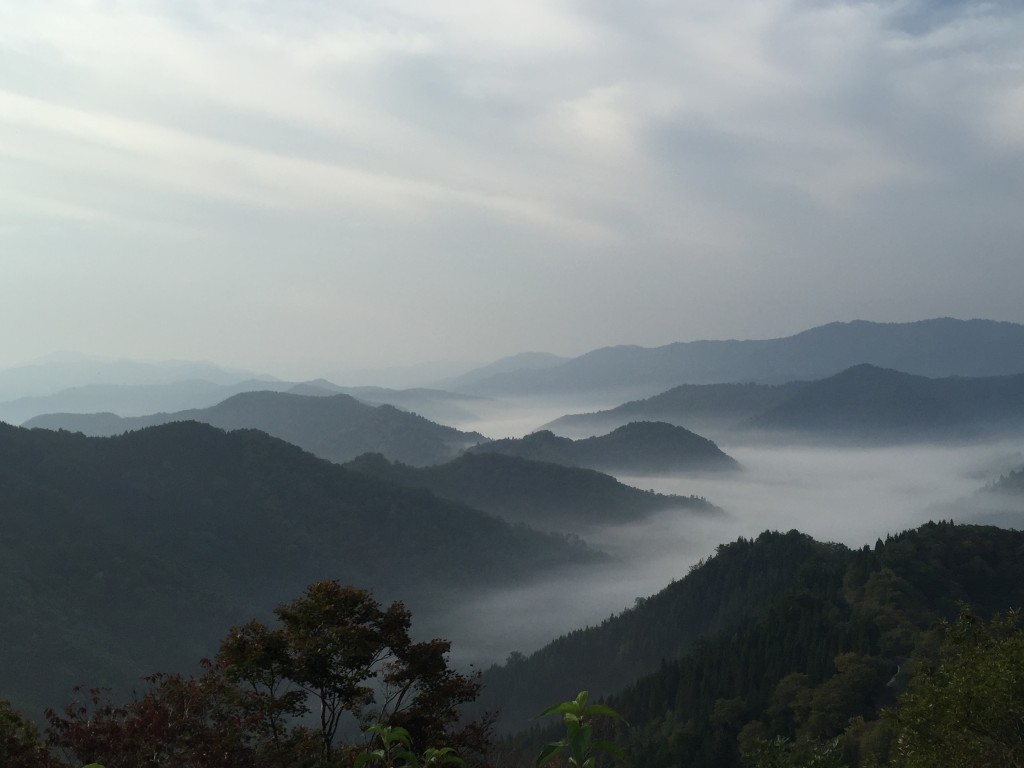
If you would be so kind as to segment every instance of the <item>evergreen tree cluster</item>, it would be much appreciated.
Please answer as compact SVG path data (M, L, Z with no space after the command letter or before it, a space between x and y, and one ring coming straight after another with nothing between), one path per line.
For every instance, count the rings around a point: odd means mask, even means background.
M563 658L584 678L589 671L631 663L639 654L615 654L607 643L618 634L641 637L644 613L652 603L701 593L706 600L704 614L693 603L675 619L676 638L692 637L681 654L673 653L669 632L653 629L664 656L655 669L605 699L633 725L609 734L624 743L635 767L738 768L745 765L842 766L925 765L901 760L898 698L912 680L924 680L941 664L944 630L940 622L953 619L968 604L978 620L1024 604L1024 533L987 527L932 523L858 550L815 542L798 533L767 533L753 541L742 540L720 548L718 555L663 592L600 626L563 638L531 656L485 674L485 693L497 700L521 689L508 685L509 677L534 680L534 673L552 672ZM508 742L525 756L553 734L533 728ZM723 627L710 631L719 617L705 608L744 596ZM1014 645L1002 662L1024 675L1024 656ZM1024 687L1013 681L1004 698L1024 704ZM770 598L758 591L767 579L776 587ZM704 633L693 638L693 628L706 621ZM886 707L896 707L897 717L880 715ZM996 666L988 666L988 679L994 678Z

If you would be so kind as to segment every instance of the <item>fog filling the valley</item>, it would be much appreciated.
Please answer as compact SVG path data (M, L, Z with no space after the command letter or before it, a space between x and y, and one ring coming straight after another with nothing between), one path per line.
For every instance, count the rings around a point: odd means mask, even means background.
M693 565L714 554L716 546L742 537L755 537L763 531L797 529L818 539L858 547L931 520L946 519L972 523L979 489L1023 462L1020 442L964 446L920 445L876 448L774 447L720 444L723 449L739 461L744 469L736 473L648 477L620 476L622 483L667 494L702 496L725 510L721 516L695 515L670 510L634 523L577 532L588 544L613 556L612 563L569 569L552 577L514 589L489 593L455 606L429 628L453 640L453 659L458 665L501 663L513 649L528 654L565 632L601 621L685 576ZM478 422L473 426L485 434L505 436L510 426L527 423L525 414L490 424ZM532 423L534 427L552 417L546 407Z

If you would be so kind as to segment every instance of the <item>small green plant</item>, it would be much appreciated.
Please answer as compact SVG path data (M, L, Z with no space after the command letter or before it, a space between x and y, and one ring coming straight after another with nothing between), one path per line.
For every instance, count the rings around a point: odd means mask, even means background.
M561 714L566 731L565 739L545 744L536 762L536 768L539 768L552 760L563 750L568 751L568 764L574 768L594 768L596 760L595 751L602 751L610 754L624 763L628 762L626 756L618 745L610 741L593 739L593 722L594 717L606 717L625 722L623 718L612 708L599 704L587 705L588 691L581 691L575 699L554 705L538 715L534 719L554 714Z
M376 724L367 727L366 732L379 740L380 744L377 748L363 752L355 759L355 768L361 768L368 763L386 768L440 768L447 765L462 766L463 761L451 747L429 748L419 755L414 751L411 737L408 731L402 727Z

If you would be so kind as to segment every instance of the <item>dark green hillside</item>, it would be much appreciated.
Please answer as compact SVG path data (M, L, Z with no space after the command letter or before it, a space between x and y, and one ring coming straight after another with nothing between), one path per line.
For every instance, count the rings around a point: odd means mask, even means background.
M572 466L586 467L603 471L648 474L672 472L729 470L738 469L738 464L711 441L681 427L655 422L637 422L623 426L606 435L576 440L560 437L547 430L538 431L518 439L512 438L483 443L469 450L478 453L493 453Z
M468 453L446 464L420 468L390 462L379 454L367 454L344 466L408 486L427 488L439 496L468 504L473 507L542 529L584 534L589 527L599 524L637 520L648 514L675 508L684 514L717 513L717 508L701 498L664 495L627 486L609 476L596 471L493 453Z
M381 599L405 598L427 618L439 595L450 601L460 588L517 582L558 567L592 560L597 556L560 538L536 532L419 491L346 470L254 429L229 433L195 422L179 422L110 438L88 438L78 434L0 426L0 614L3 618L4 652L0 661L0 694L27 710L65 700L71 686L80 682L126 686L157 669L184 669L212 651L224 628L255 616L319 579L334 579L373 589Z
M846 551L836 545L820 544L794 531L787 534L765 533L754 541L743 539L719 547L715 556L657 594L597 626L565 635L528 657L514 655L505 666L490 668L483 677L484 689L481 699L484 708L500 707L502 728L517 728L549 702L572 696L574 688L585 687L597 696L610 693L657 669L664 660L680 656L701 638L708 637L759 612L773 596L818 580L823 573L841 574Z
M345 394L325 396L302 395L268 391L239 393L210 408L119 419L111 414L51 414L31 419L24 426L78 431L95 436L105 436L176 421L199 421L227 430L258 429L292 443L329 461L344 462L368 452L379 452L394 460L415 465L425 465L450 460L468 446L487 439L476 433L464 433L389 405L371 406Z
M698 430L717 431L728 431L741 422L781 403L803 386L803 382L793 382L783 385L774 385L747 383L737 384L692 384L682 385L646 399L628 402L615 408L599 412L565 415L543 426L558 434L572 435L604 432L635 421L658 421Z
M507 438L489 442L470 449L470 453L491 453L568 466L577 466L574 440L557 436L545 429L528 434L521 438Z
M796 533L763 535L755 541L732 544L677 584L620 617L578 634L570 649L564 637L533 656L486 673L492 696L499 699L514 688L509 680L530 677L569 659L589 659L588 666L574 661L580 673L603 677L611 659L633 658L632 646L608 647L613 627L636 621L629 638L645 637L647 627L661 628L643 616L652 602L696 588L687 583L719 568L735 580L729 589L713 592L712 596L749 595L767 572L777 576L760 605L752 603L718 634L707 634L682 655L673 656L668 645L658 668L608 700L633 726L619 734L637 767L680 765L690 768L740 768L740 745L750 750L759 738L785 737L798 755L838 737L842 766L887 765L892 739L892 722L878 722L879 707L893 705L911 677L935 666L938 637L932 629L937 618L953 619L961 602L969 604L980 618L1024 604L1024 533L989 527L930 523L860 550L817 544ZM708 613L681 611L674 625L678 632L690 631ZM745 569L742 562L758 551L764 566ZM573 694L569 681L555 699Z
M757 430L783 431L835 440L852 439L871 439L889 442L928 439L973 439L1021 432L1024 428L1024 375L977 378L957 378L931 379L867 365L858 365L830 378L807 384L784 402L745 422L744 427Z
M664 423L647 421L630 423L605 435L576 441L580 463L587 466L641 474L650 473L670 473L680 471L704 471L733 470L739 468L737 462L720 450L715 443L682 427Z

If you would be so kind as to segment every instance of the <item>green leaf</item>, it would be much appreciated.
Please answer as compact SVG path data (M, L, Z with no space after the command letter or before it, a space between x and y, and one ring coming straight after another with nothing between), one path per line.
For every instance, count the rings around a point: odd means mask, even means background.
M410 734L405 728L398 726L388 726L387 729L390 741L399 741L408 748L412 748L412 739Z
M536 768L540 768L555 757L557 753L568 746L565 740L549 743L544 746L535 764Z
M576 701L569 701L553 705L531 719L536 719L557 713L570 714L578 716L581 712Z
M429 748L423 752L422 766L435 765L463 765L465 761L457 755L452 747L445 747L441 748Z

